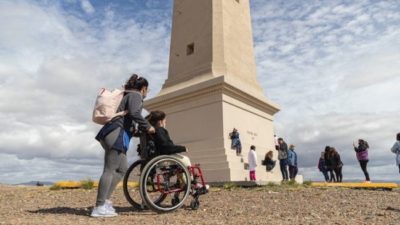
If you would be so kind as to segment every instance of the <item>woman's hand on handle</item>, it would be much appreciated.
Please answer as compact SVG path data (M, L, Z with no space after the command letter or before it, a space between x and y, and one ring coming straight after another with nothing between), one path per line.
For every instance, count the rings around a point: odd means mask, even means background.
M150 134L154 134L155 133L155 129L152 125L148 130L147 132Z

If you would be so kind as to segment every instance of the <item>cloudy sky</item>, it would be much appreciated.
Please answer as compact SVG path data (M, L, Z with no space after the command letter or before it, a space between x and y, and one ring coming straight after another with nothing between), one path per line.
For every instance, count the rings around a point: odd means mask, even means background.
M133 71L146 75L151 84L152 95L157 94L167 76L171 22L172 0L138 0L122 1L100 0L67 0L61 1L36 0L1 0L0 6L0 118L0 183L18 183L32 180L53 181L64 179L98 178L102 169L103 152L94 137L100 126L91 123L91 113L96 93L100 87L119 87ZM400 131L400 13L400 1L351 1L281 1L251 0L258 79L268 97L281 105L282 110L275 118L276 133L297 146L299 156L300 172L308 179L322 179L316 168L318 158L325 145L335 146L341 154L344 162L344 179L364 179L352 148L352 141L361 137L369 141L371 147L369 169L372 180L398 180L400 176L390 149L395 140L395 134Z

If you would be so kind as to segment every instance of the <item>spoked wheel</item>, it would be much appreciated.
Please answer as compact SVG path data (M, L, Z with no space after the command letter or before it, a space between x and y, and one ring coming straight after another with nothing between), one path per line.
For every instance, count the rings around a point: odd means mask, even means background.
M171 212L181 207L189 194L191 186L190 173L184 164L176 157L168 155L163 155L155 158L148 162L144 168L140 179L141 183L140 188L140 194L146 205L152 210L161 213ZM163 201L155 201L161 197L159 196L163 196Z
M141 198L139 189L140 187L140 179L141 173L145 165L146 161L141 159L135 162L130 166L125 175L123 182L123 189L125 197L130 204L136 209L141 210L139 209L143 209L142 198ZM158 203L163 201L165 197L161 195L159 199L155 199L155 202ZM154 184L153 183L153 188L155 188ZM150 176L151 180L152 176Z
M127 171L124 177L123 184L123 189L125 197L130 204L136 209L141 209L142 202L139 191L139 185L141 172L144 166L145 162L144 160L138 160L131 165Z

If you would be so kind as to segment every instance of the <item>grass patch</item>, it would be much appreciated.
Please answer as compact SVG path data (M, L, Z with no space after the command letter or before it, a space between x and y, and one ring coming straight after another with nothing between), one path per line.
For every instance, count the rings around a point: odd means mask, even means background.
M270 183L267 183L266 187L275 187L279 186L279 185L273 182L268 182Z
M94 188L94 181L92 179L88 178L86 180L82 180L81 183L81 187L84 189L89 190Z
M232 190L238 188L238 186L234 183L225 183L223 186L224 189L227 190Z
M58 184L54 184L48 189L53 190L61 190L61 186L57 185Z
M310 187L312 183L312 181L310 180L305 181L303 182L303 186L308 187Z

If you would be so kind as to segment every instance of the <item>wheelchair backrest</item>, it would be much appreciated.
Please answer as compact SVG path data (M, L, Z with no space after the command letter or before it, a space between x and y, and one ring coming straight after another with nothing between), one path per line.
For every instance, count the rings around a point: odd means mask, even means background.
M148 160L153 158L159 155L158 151L157 151L154 139L151 135L146 132L144 132L140 131L139 136L140 144L139 144L137 149L138 153L142 160L143 159Z

